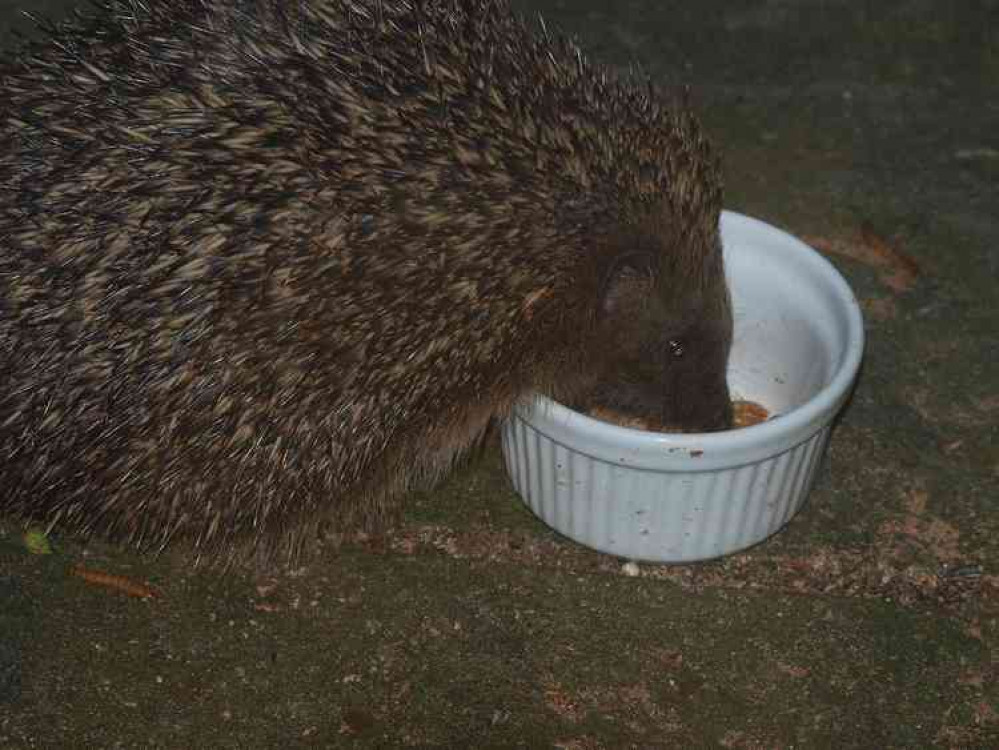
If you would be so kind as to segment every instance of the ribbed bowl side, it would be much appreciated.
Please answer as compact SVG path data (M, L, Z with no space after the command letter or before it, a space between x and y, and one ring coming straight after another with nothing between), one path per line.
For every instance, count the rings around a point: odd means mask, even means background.
M827 425L803 442L762 462L708 472L659 472L625 466L593 458L556 443L515 414L503 423L502 444L507 470L516 491L539 518L556 531L588 547L629 559L663 562L688 562L710 559L742 550L763 540L782 528L801 507L811 487L830 432Z

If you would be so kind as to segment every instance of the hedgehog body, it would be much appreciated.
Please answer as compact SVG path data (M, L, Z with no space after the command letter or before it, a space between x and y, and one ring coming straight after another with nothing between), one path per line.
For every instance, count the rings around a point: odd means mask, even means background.
M295 553L327 525L342 528L379 516L406 488L442 475L494 418L532 390L569 400L619 370L626 401L659 402L672 421L703 428L723 427L729 418L725 370L732 325L717 229L721 194L717 163L695 119L683 106L669 106L651 89L591 66L570 42L518 20L502 1L306 0L299 2L164 0L147 3L111 0L99 14L51 30L51 39L24 49L0 68L0 482L0 511L154 548L183 537L209 558Z

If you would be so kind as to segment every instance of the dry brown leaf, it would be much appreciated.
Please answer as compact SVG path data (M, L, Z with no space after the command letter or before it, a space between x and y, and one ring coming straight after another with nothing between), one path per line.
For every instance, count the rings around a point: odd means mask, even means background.
M868 222L864 222L861 226L860 235L861 240L882 263L887 273L880 274L883 281L893 290L900 293L909 290L915 283L920 274L920 269L916 261L910 256L901 251L896 241L889 240L878 234Z
M887 321L895 318L897 314L897 307L894 299L890 297L884 298L861 300L860 304L864 312L866 317L879 321Z
M570 694L557 682L550 677L544 680L544 699L547 708L561 718L576 723L582 719L583 712L578 700Z
M829 238L814 236L805 236L802 240L823 254L844 257L878 270L879 279L895 293L902 293L912 288L921 273L918 263L899 248L897 239L889 240L878 233L868 221L861 224L857 237L851 239Z

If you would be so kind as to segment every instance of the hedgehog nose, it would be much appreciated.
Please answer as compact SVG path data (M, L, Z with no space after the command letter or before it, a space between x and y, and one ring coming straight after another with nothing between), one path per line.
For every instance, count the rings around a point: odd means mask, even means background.
M707 432L725 431L732 428L734 419L733 408L727 390L718 397L703 401L698 401L693 399L679 402L675 399L664 398L661 414L661 423L665 425L676 425L688 431Z

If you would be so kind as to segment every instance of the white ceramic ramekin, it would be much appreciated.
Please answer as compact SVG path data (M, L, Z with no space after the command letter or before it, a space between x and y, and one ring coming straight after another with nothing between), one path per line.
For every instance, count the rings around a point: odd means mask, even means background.
M761 403L776 417L749 428L706 434L663 434L620 427L591 418L541 396L518 406L502 427L502 446L507 469L517 492L538 517L558 532L586 546L629 559L681 563L715 558L744 549L779 531L801 507L810 489L828 439L831 422L843 405L856 378L865 344L861 310L849 286L829 262L796 238L755 219L727 211L721 217L721 233L734 311L734 341L728 373L732 396Z

